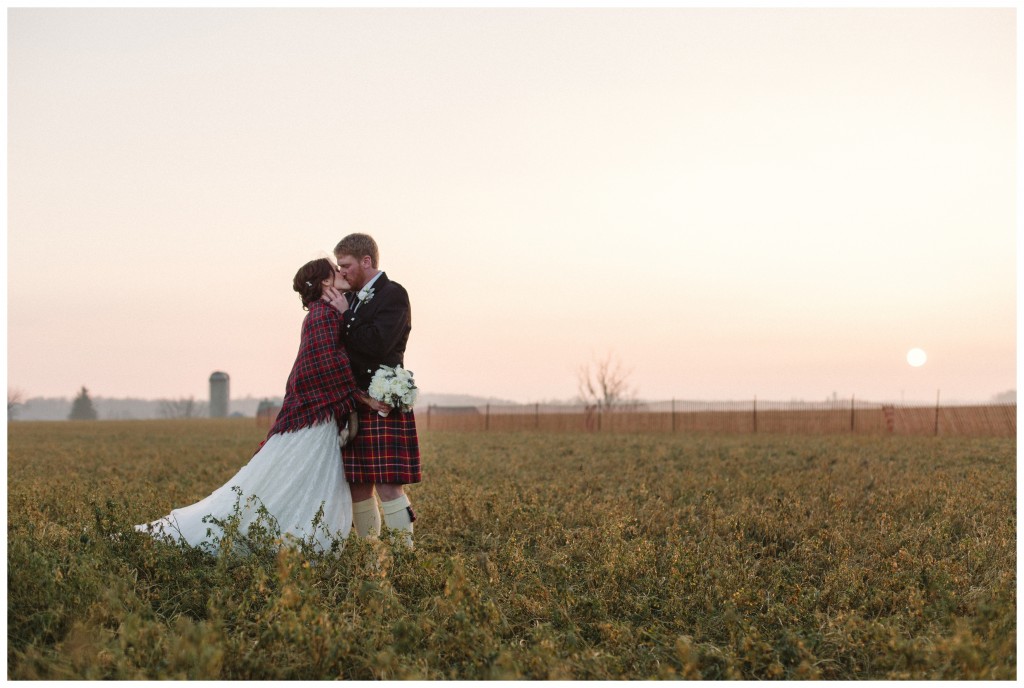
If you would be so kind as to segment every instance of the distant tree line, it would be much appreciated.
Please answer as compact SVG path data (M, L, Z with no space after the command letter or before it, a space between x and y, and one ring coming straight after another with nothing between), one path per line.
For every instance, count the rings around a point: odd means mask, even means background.
M207 401L193 397L148 399L138 398L115 398L98 396L86 387L87 404L84 400L77 403L86 407L91 406L99 420L138 420L168 418L198 418L207 417L209 413ZM74 397L31 397L19 388L8 388L8 421L57 421L69 419L76 399L81 398L81 387ZM248 396L231 400L231 416L255 417L258 405L265 403L281 406L281 397L271 399Z
M194 396L187 397L189 398L171 399L166 399L160 400L160 415L164 418L189 418L204 417L208 415L208 404L204 402L196 402Z

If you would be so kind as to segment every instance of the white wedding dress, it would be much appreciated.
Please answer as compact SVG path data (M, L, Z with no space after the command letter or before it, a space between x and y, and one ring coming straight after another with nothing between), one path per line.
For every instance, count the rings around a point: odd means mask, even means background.
M323 515L312 539L322 549L329 549L331 536L347 538L352 524L352 502L338 443L338 429L333 419L323 423L291 432L272 435L255 456L228 481L206 498L192 505L175 509L165 517L147 524L136 525L134 529L160 537L183 540L189 545L215 551L216 546L208 532L219 538L223 532L215 523L202 521L208 515L224 521L238 508L241 518L239 532L245 533L249 524L257 521L260 503L274 517L284 539L308 540L314 531L313 521L322 504Z

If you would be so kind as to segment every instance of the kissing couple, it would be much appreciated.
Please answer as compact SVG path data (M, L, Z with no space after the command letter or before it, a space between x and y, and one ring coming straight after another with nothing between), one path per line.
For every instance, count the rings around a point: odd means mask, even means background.
M349 234L334 247L336 263L325 257L305 263L292 280L305 311L298 354L287 381L284 400L276 421L253 457L227 482L204 499L134 529L211 550L223 532L218 524L239 508L241 532L257 519L260 505L275 519L283 537L311 540L326 550L334 537L348 538L353 525L359 537L372 538L380 534L382 521L375 494L380 497L384 523L412 548L415 515L403 486L421 482L420 455L413 406L416 391L409 373L402 368L412 320L407 290L379 270L379 250L373 238L365 234ZM387 374L405 384L405 397L382 394L389 386L379 381Z

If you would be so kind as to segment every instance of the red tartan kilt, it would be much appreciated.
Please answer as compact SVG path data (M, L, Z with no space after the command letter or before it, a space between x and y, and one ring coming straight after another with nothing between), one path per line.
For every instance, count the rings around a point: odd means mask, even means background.
M393 410L385 419L376 412L360 409L358 431L355 439L342 449L346 480L351 483L396 484L411 484L421 482L420 454L414 415L412 411L404 413Z

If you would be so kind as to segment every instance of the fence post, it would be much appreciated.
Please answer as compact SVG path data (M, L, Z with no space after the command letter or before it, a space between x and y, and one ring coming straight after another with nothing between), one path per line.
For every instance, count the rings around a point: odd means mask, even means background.
M431 410L433 406L433 404L429 404L427 408L427 428L429 431L431 424Z
M934 433L937 437L939 433L939 408L940 390L937 390L936 399L935 418L934 429Z
M491 404L487 403L485 409L485 430L489 430L489 411L490 405Z
M671 429L673 433L676 431L676 401L673 397L671 404L671 411L672 415L671 422Z
M539 407L539 403L535 403L535 429L539 429L539 420L540 416Z
M753 432L756 433L757 431L757 411L756 394L753 401Z
M851 433L855 433L855 395L851 395L851 404L850 425Z

